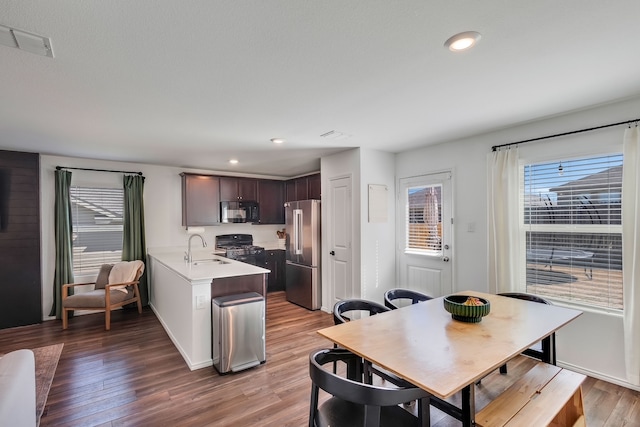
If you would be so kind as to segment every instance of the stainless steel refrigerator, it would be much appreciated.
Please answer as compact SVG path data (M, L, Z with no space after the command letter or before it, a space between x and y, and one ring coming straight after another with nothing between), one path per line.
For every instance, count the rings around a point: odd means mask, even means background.
M318 310L321 306L320 241L320 223L321 213L319 200L305 200L303 201L289 202L285 203L285 217L287 237L286 258L286 296L287 300L311 310Z

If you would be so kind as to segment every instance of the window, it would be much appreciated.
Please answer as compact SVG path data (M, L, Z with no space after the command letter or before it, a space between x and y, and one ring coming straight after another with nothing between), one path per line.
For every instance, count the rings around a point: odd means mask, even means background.
M111 264L121 261L123 236L123 188L96 188L72 186L70 191L72 214L73 269L75 277L97 274L101 265L105 263Z
M623 309L622 284L622 243L621 226L622 167L623 159L621 155L614 155L525 165L521 187L522 232L526 256L526 289L528 293L599 307L619 310Z
M441 212L442 204L442 184L432 184L428 185L409 186L407 189L407 196L408 200L407 207L407 238L405 251L420 252L429 255L442 255L442 216Z

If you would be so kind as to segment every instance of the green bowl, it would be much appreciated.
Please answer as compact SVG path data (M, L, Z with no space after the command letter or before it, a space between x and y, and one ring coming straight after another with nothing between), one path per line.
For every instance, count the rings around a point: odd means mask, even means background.
M482 305L467 305L463 304L471 295L451 295L444 298L444 307L447 312L451 313L453 319L464 322L473 323L477 323L481 321L483 317L489 314L490 310L490 302L485 299L473 296L482 302Z

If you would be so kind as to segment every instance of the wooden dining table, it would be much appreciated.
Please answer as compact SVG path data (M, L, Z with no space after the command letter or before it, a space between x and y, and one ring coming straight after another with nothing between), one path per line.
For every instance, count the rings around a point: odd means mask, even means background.
M443 297L438 298L319 330L320 335L426 391L433 395L432 404L460 420L465 427L475 425L475 383L542 339L549 339L550 335L583 313L577 310L474 291L466 291L459 294L476 296L488 300L491 304L490 313L477 323L469 323L456 320L444 309ZM462 407L457 407L443 400L458 392L462 392ZM548 355L548 364L554 360Z

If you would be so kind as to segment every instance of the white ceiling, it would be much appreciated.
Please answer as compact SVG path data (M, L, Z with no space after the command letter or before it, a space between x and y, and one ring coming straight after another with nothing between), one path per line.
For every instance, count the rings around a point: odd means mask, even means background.
M319 169L319 156L352 147L363 147L396 152L430 144L449 141L640 94L640 56L638 46L639 0L539 0L535 1L483 0L224 0L180 1L174 0L96 1L0 0L0 24L51 38L54 59L0 45L0 148L69 156L273 175L288 177ZM455 33L470 30L481 32L483 38L472 51L455 54L442 47L445 40ZM332 130L346 134L339 140L319 137ZM268 141L275 136L287 141L278 147ZM232 168L227 161L234 156L241 162Z

